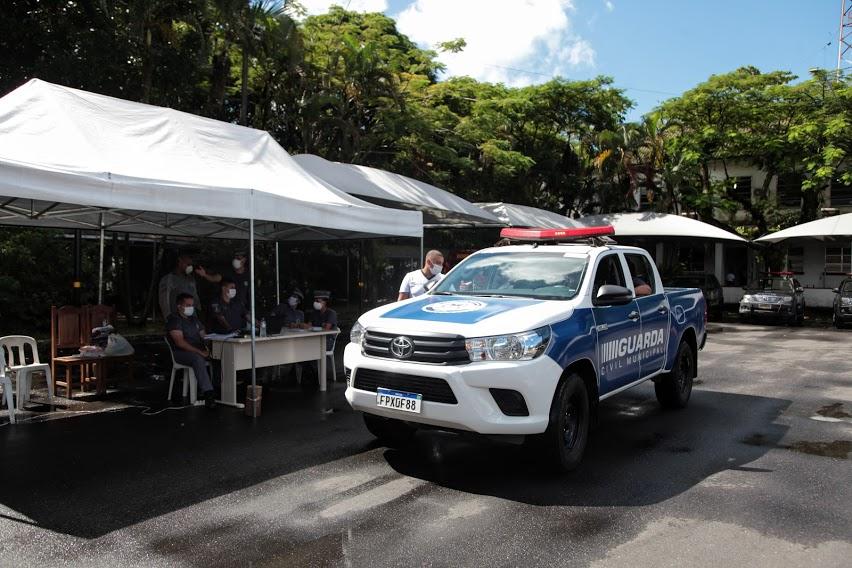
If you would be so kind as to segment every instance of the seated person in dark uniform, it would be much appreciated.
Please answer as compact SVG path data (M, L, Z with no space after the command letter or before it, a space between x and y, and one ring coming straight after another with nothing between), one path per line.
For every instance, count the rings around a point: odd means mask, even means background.
M209 352L204 346L205 330L195 314L194 298L191 294L182 293L177 296L176 305L176 312L169 315L166 321L167 338L172 348L174 359L177 363L191 367L195 374L199 392L208 407L214 407L215 399L212 382L208 372L207 363Z
M244 304L239 300L236 285L232 280L222 278L220 285L220 295L210 306L211 319L210 323L213 332L218 333L230 333L242 329L251 318Z
M277 324L284 328L298 327L305 323L304 311L297 309L305 295L296 287L289 295L287 301L276 306L273 310L271 316Z
M310 327L321 328L325 331L336 329L338 325L337 315L336 311L328 307L330 296L330 292L325 290L316 290L314 293L313 311L310 318ZM327 345L330 349L334 344L334 337L330 335L327 339Z

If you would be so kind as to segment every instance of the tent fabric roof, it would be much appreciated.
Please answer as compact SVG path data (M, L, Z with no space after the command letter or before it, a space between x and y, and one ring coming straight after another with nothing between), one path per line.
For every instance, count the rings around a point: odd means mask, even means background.
M476 203L477 207L497 217L502 224L514 227L547 228L562 228L579 226L575 221L556 213L534 207L500 202Z
M777 232L768 234L757 239L756 242L777 242L793 238L808 238L824 239L828 237L852 237L852 213L849 213L828 217L794 226Z
M115 231L203 237L245 238L248 219L254 217L257 237L278 239L362 237L387 235L417 237L422 236L422 213L404 210L388 216L386 209L349 196L306 173L268 133L186 113L86 92L34 79L0 99L0 224L85 228L104 228Z
M432 185L402 175L372 167L334 162L312 154L300 154L293 157L305 170L336 188L369 201L383 206L418 210L424 212L424 223L428 226L444 226L500 223L499 219L469 202L449 192Z
M622 213L587 216L574 220L579 224L586 226L612 225L615 230L615 240L620 236L639 237L685 237L734 241L746 243L745 239L733 233L701 221L674 214L650 212Z

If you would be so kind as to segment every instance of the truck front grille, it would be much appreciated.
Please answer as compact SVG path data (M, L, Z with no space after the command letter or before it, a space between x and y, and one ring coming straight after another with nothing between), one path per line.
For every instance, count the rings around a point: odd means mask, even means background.
M424 401L436 402L448 404L457 404L457 400L449 384L444 379L394 373L364 368L357 368L355 372L353 388L372 392L376 392L378 388L385 388L418 394L422 395Z
M423 334L411 335L395 332L389 332L370 329L366 331L363 346L364 354L371 357L402 360L412 362L446 365L462 365L470 362L469 356L466 350L464 337L456 335L442 334ZM392 340L403 335L413 343L413 351L409 357L401 358L394 356L390 349Z

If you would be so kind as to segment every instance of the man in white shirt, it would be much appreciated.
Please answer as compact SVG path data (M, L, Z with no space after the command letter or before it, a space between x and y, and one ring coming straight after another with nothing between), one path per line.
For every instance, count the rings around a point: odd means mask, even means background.
M419 269L406 274L402 281L399 292L398 301L422 295L430 290L441 281L445 277L442 273L444 260L443 254L437 250L431 250L426 254L423 267Z

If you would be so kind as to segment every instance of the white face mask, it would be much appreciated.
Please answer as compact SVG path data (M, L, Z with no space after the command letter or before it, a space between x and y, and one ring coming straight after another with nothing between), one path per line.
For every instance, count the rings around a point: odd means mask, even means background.
M313 306L314 309L319 311L320 310L321 310L323 306L322 302L316 301L314 301Z
M235 288L232 288L228 289L228 297L232 299L236 297L237 293L237 291Z
M433 264L431 267L431 272L433 276L436 276L442 273L443 267L443 265Z
M294 308L298 305L299 301L297 297L291 297L288 299L288 303L290 307Z
M193 265L188 265L185 269L185 273L188 275L192 274L192 273L194 269Z
M240 269L242 266L242 261L236 258L232 260L232 265L234 269Z
M187 306L183 307L183 313L186 317L190 317L193 316L194 312L194 306Z

